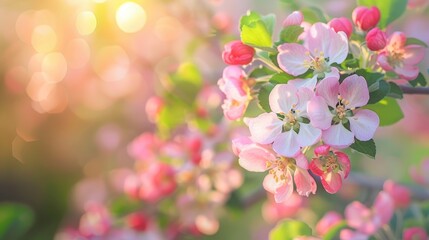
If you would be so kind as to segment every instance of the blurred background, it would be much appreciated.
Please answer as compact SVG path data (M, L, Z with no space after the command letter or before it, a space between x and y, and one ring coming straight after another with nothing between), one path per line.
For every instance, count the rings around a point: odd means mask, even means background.
M350 18L355 2L339 0L298 1L222 0L49 0L0 0L0 202L24 204L20 208L4 205L0 209L0 220L7 218L8 211L28 211L29 231L23 234L9 235L11 239L53 239L57 232L68 226L76 226L83 211L82 202L89 198L106 198L108 191L103 184L112 168L133 165L126 149L129 142L143 132L157 130L145 114L146 103L149 98L163 91L163 75L172 71L183 61L192 61L198 66L207 85L216 84L225 66L221 58L224 43L237 38L239 18L250 8L263 14L275 13L279 23L298 6L316 6L332 17L346 16ZM388 178L407 183L411 182L408 172L409 167L429 157L429 96L406 96L401 103L405 117L400 123L379 130L376 138L378 156L374 161L352 153L353 169L361 169L369 175L384 179ZM222 218L220 231L212 239L236 236L260 239L270 228L261 217L261 203L242 213ZM388 31L400 30L429 44L429 32L425 31L429 18L427 5L424 1L409 9ZM311 200L314 212L303 210L302 215L314 215L334 207L328 203L336 196L321 196ZM244 191L258 187L263 175L259 176ZM429 67L429 56L420 67L426 75ZM345 194L351 200L358 194L351 187Z

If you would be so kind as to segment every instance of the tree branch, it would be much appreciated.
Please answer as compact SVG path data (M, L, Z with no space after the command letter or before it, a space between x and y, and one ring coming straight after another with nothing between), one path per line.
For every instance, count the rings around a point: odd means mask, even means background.
M345 183L349 183L357 185L361 187L367 188L375 190L379 190L383 189L383 185L386 180L378 178L368 176L364 174L353 172L351 172L348 177L345 181ZM267 197L266 191L261 187L251 194L242 200L242 205L244 208L248 208L259 202ZM425 188L415 185L410 185L400 184L406 187L410 190L412 199L421 201L422 200L429 200L429 190ZM320 178L316 178L316 181L320 182Z
M404 94L424 94L429 95L429 87L412 87L403 85L399 85Z

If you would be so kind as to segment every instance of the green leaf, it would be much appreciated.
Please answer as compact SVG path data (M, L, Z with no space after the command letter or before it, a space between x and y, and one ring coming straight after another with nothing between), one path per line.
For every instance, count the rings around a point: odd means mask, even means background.
M385 97L384 99L375 104L370 104L364 107L365 109L369 109L377 113L380 119L380 126L386 126L391 125L397 122L403 118L404 116L402 111L399 105L396 100L390 97Z
M297 78L293 76L285 73L278 73L274 75L273 75L269 81L270 83L277 84L285 84L290 80Z
M312 234L312 229L306 224L300 221L294 220L286 220L279 222L274 229L272 229L269 235L269 239L272 240L292 240L296 237L301 236L311 236Z
M370 100L369 98L368 104L373 104L378 102L384 98L389 92L390 90L390 86L386 81L382 80L381 80L374 83L369 87L370 91L369 96L370 94Z
M402 99L403 97L403 92L401 88L395 83L393 82L389 82L390 88L390 92L389 90L388 96L392 97L393 98Z
M303 14L305 21L310 23L323 22L327 22L327 19L323 11L320 9L316 7L306 7L301 9L301 13Z
M274 21L270 15L262 17L258 14L254 12L248 12L248 14L244 16L240 19L240 27L241 31L240 35L243 43L251 46L267 50L271 49L272 45L271 32L273 31Z
M271 75L275 73L274 71L264 66L260 66L262 67L258 67L252 70L249 75L249 78L259 78L264 77L268 75Z
M375 6L379 8L381 14L380 19L379 25L382 29L386 28L389 24L398 18L405 12L407 4L407 0L359 0L357 1L358 5L360 5L370 7Z
M272 36L274 31L274 27L276 22L276 16L273 14L270 14L266 15L261 17L261 18L265 25L268 31L270 36Z
M263 110L267 112L271 112L271 109L269 103L269 95L274 87L274 85L270 83L265 83L267 84L262 85L259 91L258 97L258 101L259 105Z
M340 231L348 227L348 226L347 222L343 220L343 221L340 222L329 228L331 229L323 236L323 240L334 240L339 239L339 235Z
M422 86L426 86L427 84L427 82L423 74L421 73L419 73L416 79L415 79L411 81L408 82L414 87L416 87L418 85Z
M34 221L34 214L32 210L28 207L22 204L12 203L0 203L0 239L17 239L25 233L32 225Z
M355 142L349 147L355 150L372 158L375 158L376 152L376 146L374 140L372 139L368 141L361 141L355 138Z
M280 39L281 43L294 43L298 41L298 38L300 34L304 31L304 28L300 26L294 25L284 27L280 33Z
M407 38L405 46L406 45L418 45L428 48L428 45L423 41L419 39L415 38Z
M202 76L196 65L190 62L186 62L179 66L176 72L170 75L169 78L171 86L171 94L179 98L188 104L192 104L194 101L202 85L203 79L202 81Z
M360 76L364 77L367 82L367 84L369 87L378 81L382 80L384 78L384 74L376 72L369 72L364 69L358 69L355 73ZM371 92L371 89L370 90Z

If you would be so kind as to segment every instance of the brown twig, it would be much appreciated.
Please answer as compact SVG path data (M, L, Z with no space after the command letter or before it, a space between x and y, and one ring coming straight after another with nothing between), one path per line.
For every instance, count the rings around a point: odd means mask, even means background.
M429 87L412 87L403 85L399 85L404 94L425 94L429 95Z

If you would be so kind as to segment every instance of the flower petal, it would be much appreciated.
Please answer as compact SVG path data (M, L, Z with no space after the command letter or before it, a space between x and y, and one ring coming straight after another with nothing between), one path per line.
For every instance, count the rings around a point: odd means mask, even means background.
M294 179L296 186L297 193L302 196L306 196L308 197L310 193L315 193L317 189L317 186L314 179L313 178L309 173L307 170L297 167L294 173Z
M388 58L386 54L388 54L385 52L380 53L377 57L377 62L384 70L389 71L393 71L393 67L390 64L388 60Z
M408 80L413 80L418 76L419 70L418 66L412 65L405 65L401 66L398 66L394 68L394 72L400 76L402 78Z
M363 106L367 104L369 100L369 92L367 84L365 79L361 76L354 74L344 79L344 81L340 84L339 88L339 92L342 98L350 102L345 106L350 109Z
M331 38L329 42L329 50L326 54L328 55L324 56L329 58L328 64L331 65L332 63L336 63L341 64L346 58L347 57L349 48L348 43L348 38L346 34L347 33L341 32L343 31L337 33L331 29L332 30L330 34Z
M290 131L284 132L278 135L278 136L274 141L273 146L273 150L277 153L287 157L293 157L297 155L299 153L300 147L298 140L298 135L295 131L291 130Z
M325 100L328 105L335 108L337 103L338 103L339 83L339 79L334 77L330 77L323 79L316 87L316 95L321 96Z
M417 45L408 45L404 47L403 63L406 65L416 65L420 63L423 59L425 55L425 48L421 46Z
M300 129L298 135L298 140L300 147L304 147L313 145L314 144L320 139L322 132L320 129L316 128L309 124L301 123L300 124Z
M315 174L319 176L322 176L324 174L323 167L321 162L318 158L314 158L311 162L309 166L310 170Z
M333 116L331 112L329 110L328 106L325 101L321 96L316 96L312 98L312 100L308 102L307 107L307 111L310 122L313 126L320 129L325 130L331 126L331 124Z
M269 102L271 110L276 113L287 113L291 110L293 106L297 104L298 102L297 90L295 86L291 84L277 84L272 90L269 96Z
M341 188L342 184L342 178L340 174L338 173L333 172L329 172L329 173L323 175L322 177L322 181L321 181L323 186L327 192L333 194L335 193Z
M333 147L338 148L344 148L350 146L354 141L354 137L353 133L348 130L341 124L331 126L328 130L323 131L322 138L322 140L327 144Z
M361 109L356 112L354 116L348 118L350 122L350 128L356 138L362 141L367 141L371 139L374 135L376 130L379 125L379 119L378 115L374 112L370 110L365 109Z
M267 168L267 162L272 162L276 160L276 156L271 152L266 149L255 144L245 148L240 152L239 157L239 165L249 171L256 172L263 172L268 169Z
M386 224L389 222L393 215L394 211L394 202L391 196L387 193L383 191L382 191L380 192L379 192L374 202L373 208L375 213L375 216L380 218L381 224L382 225Z
M299 88L297 93L298 99L298 103L297 103L295 108L297 116L306 117L307 117L307 105L310 100L314 97L314 91L304 87L305 88Z
M277 58L280 68L289 74L296 76L300 75L304 73L308 70L309 66L306 66L305 62L311 60L307 53L309 52L305 47L299 44L293 43L286 43L279 46L278 49L279 53Z
M293 183L291 174L288 170L285 173L285 179L282 181L276 181L274 178L272 174L268 174L264 179L263 184L264 189L269 192L273 194L274 194L274 198L276 203L284 202L286 200L292 195L293 189Z
M278 119L277 115L272 112L270 113L263 113L255 118L245 118L244 121L249 127L251 135L251 139L255 142L262 144L268 144L272 143L281 132L283 123L282 121Z
M317 75L315 75L311 78L303 79L297 79L289 80L288 83L292 84L297 88L307 88L311 90L314 90L316 86L317 82Z

